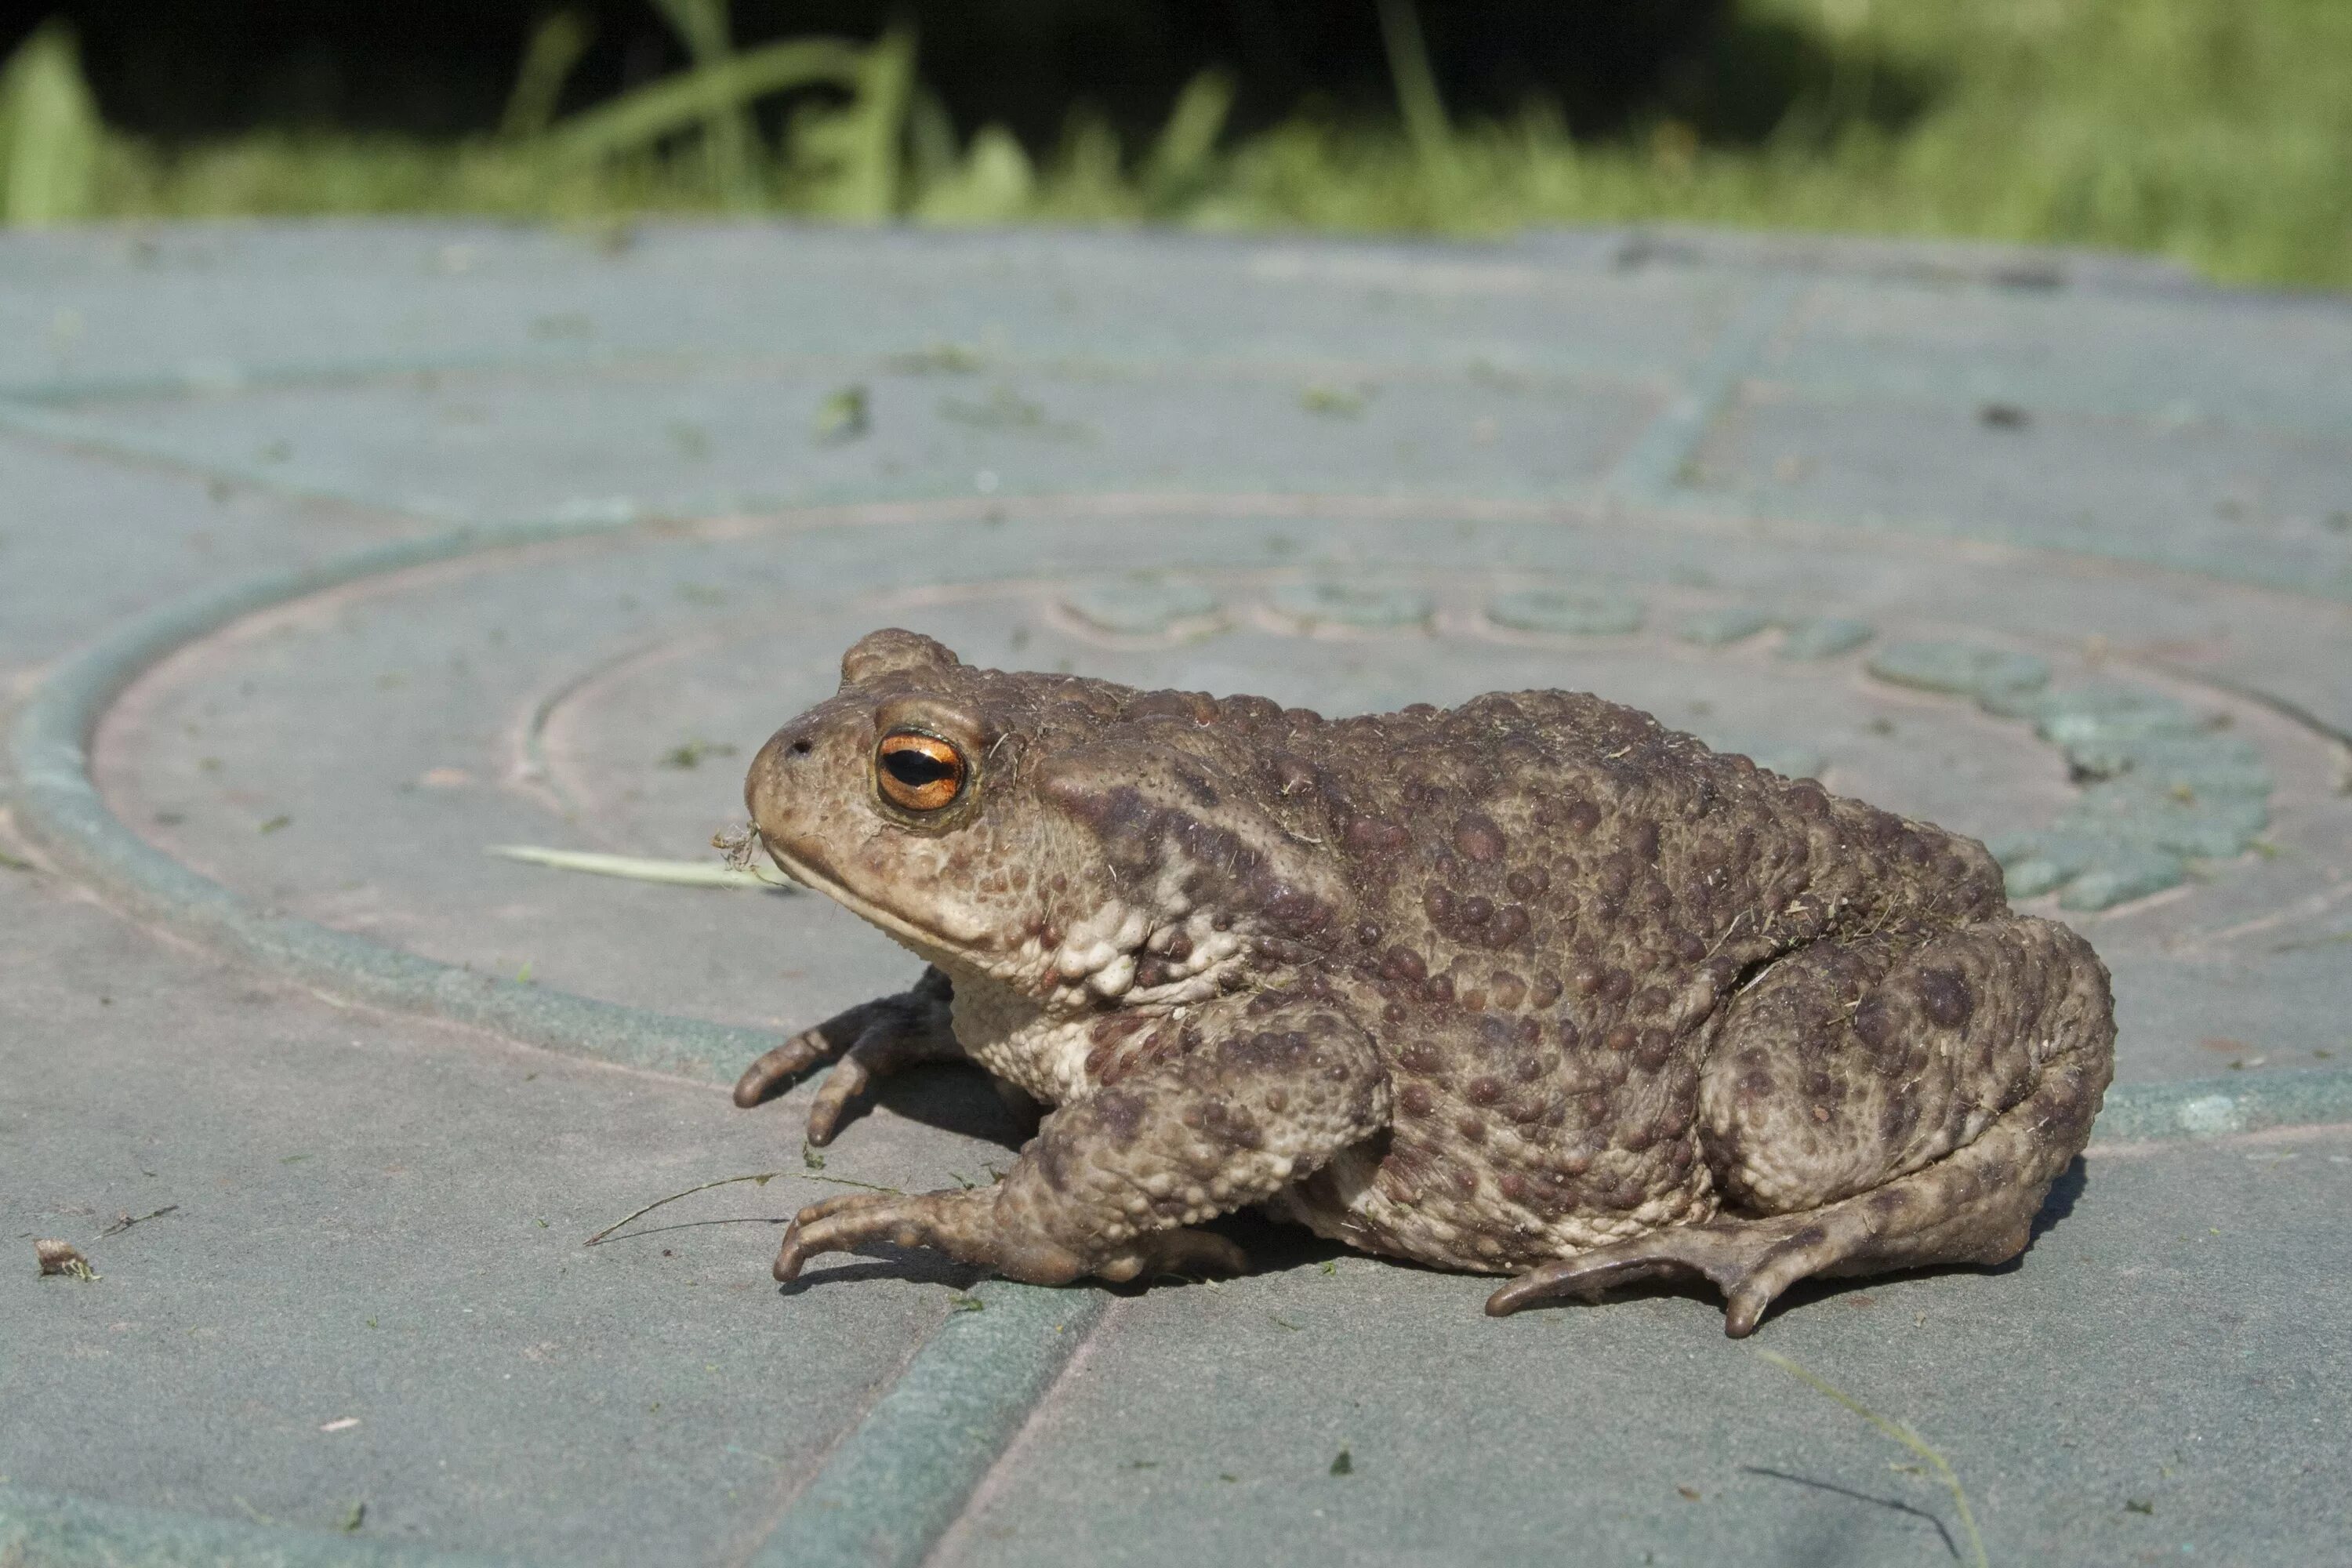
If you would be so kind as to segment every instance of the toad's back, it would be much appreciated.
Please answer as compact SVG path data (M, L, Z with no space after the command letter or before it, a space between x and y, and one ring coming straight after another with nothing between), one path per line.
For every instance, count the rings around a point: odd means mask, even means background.
M1516 960L1531 971L1613 967L1646 985L1706 966L1727 974L1824 933L1920 931L1979 918L2003 907L2000 870L1976 842L1759 769L1746 757L1720 753L1640 712L1584 693L1532 691L1484 696L1450 711L1425 708L1314 725L1285 714L1237 748L1265 775L1263 798L1294 837L1322 841L1344 860L1362 922L1377 923L1393 968L1432 975Z

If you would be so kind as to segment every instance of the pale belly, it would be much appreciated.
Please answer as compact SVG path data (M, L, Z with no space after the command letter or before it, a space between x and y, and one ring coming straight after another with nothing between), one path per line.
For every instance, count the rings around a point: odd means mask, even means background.
M957 976L951 1006L952 1026L958 1041L971 1058L996 1077L1014 1085L1041 1102L1056 1107L1084 1098L1089 1091L1084 1063L1092 1044L1084 1021L1050 1017L1036 1004L1003 986Z

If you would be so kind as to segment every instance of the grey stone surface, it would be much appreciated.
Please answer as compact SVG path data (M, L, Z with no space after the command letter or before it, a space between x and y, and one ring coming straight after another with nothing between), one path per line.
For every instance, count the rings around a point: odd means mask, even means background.
M1596 689L1778 766L1999 841L2020 894L2067 908L2116 969L2125 1035L2104 1144L2021 1267L1810 1291L1758 1340L1918 1428L1952 1458L1998 1561L2329 1562L2346 1533L2340 1234L2352 1145L2308 1123L2345 1119L2352 853L2352 307L2216 291L2135 262L2007 250L1597 231L1485 247L693 226L569 233L448 224L125 229L0 240L0 704L36 717L115 637L147 647L87 739L106 855L66 845L36 780L0 778L0 1198L23 1269L0 1268L0 1553L33 1562L318 1562L401 1548L570 1562L916 1561L1941 1561L1948 1501L1857 1418L1721 1338L1715 1307L1678 1293L1487 1321L1482 1286L1242 1228L1270 1271L1226 1284L1051 1294L1003 1289L913 1254L838 1263L779 1296L766 1224L835 1178L930 1186L982 1178L1016 1131L969 1078L910 1079L810 1169L787 1102L740 1114L710 1084L733 1050L906 980L906 955L821 900L593 879L486 856L508 842L692 859L736 813L740 762L875 624L917 626L978 658L1360 710L1534 684ZM200 626L170 605L459 523L574 530L296 592ZM463 1015L608 1058L649 1026L719 1042L687 1076L602 1065L418 1016L459 992L509 999ZM189 874L257 930L331 936L321 962L191 915ZM773 1169L651 1214L633 1237L583 1250L587 1231L698 1181ZM35 1279L33 1235L84 1245L100 1279ZM358 985L351 943L384 955L394 983ZM80 733L38 754L80 779Z
M1927 1564L1953 1561L1960 1530L1949 1498L1910 1454L1745 1346L1721 1338L1716 1303L1678 1293L1486 1320L1481 1283L1310 1250L1250 1279L1123 1300L942 1546L940 1562L959 1564L1217 1562ZM2069 1213L2011 1269L1842 1283L1783 1311L1754 1340L1923 1436L1958 1472L1993 1563L2324 1563L2339 1558L2352 1508L2336 1479L2352 1454L2352 1424L2331 1392L2352 1369L2352 1311L2332 1280L2352 1196L2352 1141L2340 1134L2089 1162Z
M6 1072L0 1138L9 1228L76 1242L100 1279L36 1278L28 1239L10 1239L0 1276L0 1475L10 1487L333 1532L364 1502L368 1537L568 1562L701 1561L747 1550L913 1349L946 1315L963 1270L867 1267L875 1284L778 1303L763 1268L776 1228L709 1221L776 1215L833 1191L803 1173L792 1106L756 1117L733 1112L716 1088L571 1060L481 1037L332 1006L241 966L160 945L47 877L13 870L0 896L0 1031ZM928 1125L950 1111L985 1129L992 1103L934 1079L892 1115L868 1119L824 1173L928 1187L1002 1151ZM652 1198L721 1175L782 1168L786 1176L670 1206L593 1250L582 1238ZM121 1216L163 1215L107 1237Z
M118 620L165 605L198 584L232 582L433 531L425 521L368 508L292 500L254 487L208 480L168 464L104 459L38 438L0 433L0 471L7 476L8 514L0 521L0 683L17 694L27 689L35 668L101 635Z

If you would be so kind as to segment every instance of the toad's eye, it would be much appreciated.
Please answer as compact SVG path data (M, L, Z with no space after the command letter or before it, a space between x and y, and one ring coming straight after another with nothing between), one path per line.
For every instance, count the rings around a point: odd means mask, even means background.
M903 730L883 737L877 752L877 783L884 798L903 809L919 812L937 811L956 800L967 781L968 768L961 753L952 743L926 733Z

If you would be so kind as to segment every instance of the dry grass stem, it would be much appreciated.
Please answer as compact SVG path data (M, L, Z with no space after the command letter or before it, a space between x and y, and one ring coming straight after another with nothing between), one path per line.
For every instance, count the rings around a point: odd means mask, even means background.
M144 1215L133 1215L124 1213L100 1233L100 1238L110 1237L122 1233L136 1226L162 1217L176 1211L180 1205L175 1204L165 1205Z
M780 1176L794 1176L800 1179L903 1196L903 1189L845 1178L794 1172L774 1171L735 1175L703 1183L649 1203L585 1238L583 1246L596 1246L633 1222L667 1205L713 1188L747 1182L762 1186Z
M796 887L780 874L744 861L718 864L565 850L522 845L488 846L485 852L495 857L561 869L666 885L731 889L757 889L791 891Z
M1753 1353L1802 1381L1870 1423L1883 1434L1912 1451L1927 1464L1951 1494L1973 1568L1989 1568L1987 1554L1962 1485L1946 1458L1906 1426L1885 1417L1799 1363L1771 1352L1758 1350Z
M654 1210L688 1196L722 1186L749 1181L762 1185L778 1176L788 1173L773 1171L763 1173L742 1174L709 1181L658 1199L643 1206L587 1237L583 1246L595 1246L617 1231Z

